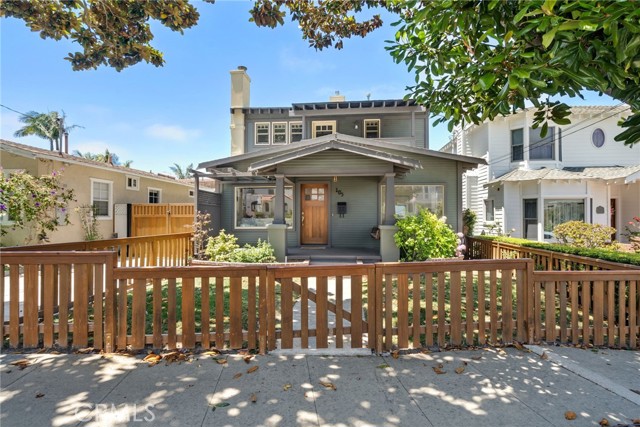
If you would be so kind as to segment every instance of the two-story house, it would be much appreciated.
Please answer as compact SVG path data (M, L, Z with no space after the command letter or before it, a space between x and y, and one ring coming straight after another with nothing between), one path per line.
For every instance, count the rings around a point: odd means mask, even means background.
M461 230L461 180L463 172L482 163L481 159L429 150L428 111L411 100L382 100L348 101L338 94L326 102L297 103L284 107L251 107L250 102L250 79L244 66L231 71L231 157L203 162L198 165L198 177L207 176L222 182L221 212L221 227L237 236L241 243L255 243L258 238L269 239L279 259L284 259L289 248L309 247L360 248L380 253L382 260L398 260L398 251L393 242L396 217L415 213L423 207L445 217L454 229Z
M629 106L585 106L572 108L571 124L559 126L551 123L546 137L540 137L540 129L532 129L534 108L478 125L471 125L455 130L451 141L442 151L481 157L488 163L464 174L464 205L477 213L478 219L475 234L498 228L512 236L541 241L553 239L553 230L556 225L572 220L611 226L617 229L615 238L624 241L624 225L640 212L640 144L630 147L613 140L622 130L617 124L621 117L629 114Z

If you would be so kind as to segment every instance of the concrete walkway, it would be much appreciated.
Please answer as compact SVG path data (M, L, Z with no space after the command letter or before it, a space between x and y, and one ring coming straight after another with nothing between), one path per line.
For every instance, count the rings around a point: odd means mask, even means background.
M484 350L402 355L397 359L387 356L348 357L344 356L277 355L258 356L247 365L239 355L229 355L227 364L219 364L209 355L197 355L191 362L150 367L138 357L88 355L0 354L0 425L5 426L217 426L474 426L596 426L603 417L612 425L628 425L640 416L640 404L621 396L620 391L640 387L640 352L610 350L594 352L587 350L554 347L539 349L551 355L547 360L533 352ZM620 388L611 390L589 378L591 374L604 375ZM581 365L582 370L578 374L552 360L556 358ZM9 364L25 357L31 364L23 370ZM567 410L577 413L576 421L567 421L564 415ZM439 366L446 373L438 374L432 369ZM456 374L455 369L463 367L464 371Z

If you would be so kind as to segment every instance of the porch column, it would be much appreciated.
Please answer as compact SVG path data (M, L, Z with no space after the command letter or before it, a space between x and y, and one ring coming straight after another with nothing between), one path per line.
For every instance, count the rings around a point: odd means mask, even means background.
M385 195L385 208L384 217L382 223L385 225L394 225L396 221L395 218L395 173L388 173L384 175L386 179L385 186L386 184Z
M285 208L284 179L284 175L276 175L275 201L274 212L274 217L273 224L286 224L285 219Z

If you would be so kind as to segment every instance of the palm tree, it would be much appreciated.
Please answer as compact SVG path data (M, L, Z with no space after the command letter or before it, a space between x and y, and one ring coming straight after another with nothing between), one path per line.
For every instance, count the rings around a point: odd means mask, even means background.
M34 110L20 117L18 120L26 125L13 134L17 137L23 137L33 135L50 141L50 148L53 152L55 143L55 149L58 150L61 148L61 140L62 136L60 132L61 125L63 125L66 117L65 113L60 114L56 111L45 113L39 113ZM73 129L81 126L75 125L63 126L63 133L68 133Z
M190 164L185 167L187 168L182 169L182 168L179 164L175 163L174 162L174 166L170 166L169 168L178 179L185 179L190 178L190 175L189 170L193 169L193 163Z
M116 166L121 166L125 167L130 168L133 161L129 160L121 162L118 155L109 151L107 148L104 153L96 154L89 152L83 153L78 150L74 150L72 154L76 156L95 161L100 162L106 163L110 163Z

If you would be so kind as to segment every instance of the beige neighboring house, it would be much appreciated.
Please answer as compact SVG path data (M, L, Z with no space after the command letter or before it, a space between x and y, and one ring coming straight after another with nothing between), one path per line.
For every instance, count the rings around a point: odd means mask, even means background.
M62 182L66 187L74 190L76 201L72 202L68 208L71 225L61 225L56 231L49 234L50 242L55 243L82 241L84 237L78 214L74 209L79 206L94 204L99 211L97 224L103 238L111 238L116 230L116 205L155 203L195 203L193 184L162 175L91 160L65 153L38 148L5 140L0 140L0 165L5 175L20 170L39 176L50 174L54 171L62 171ZM12 230L1 239L2 246L24 245L25 230ZM10 224L6 216L0 218L4 226Z

